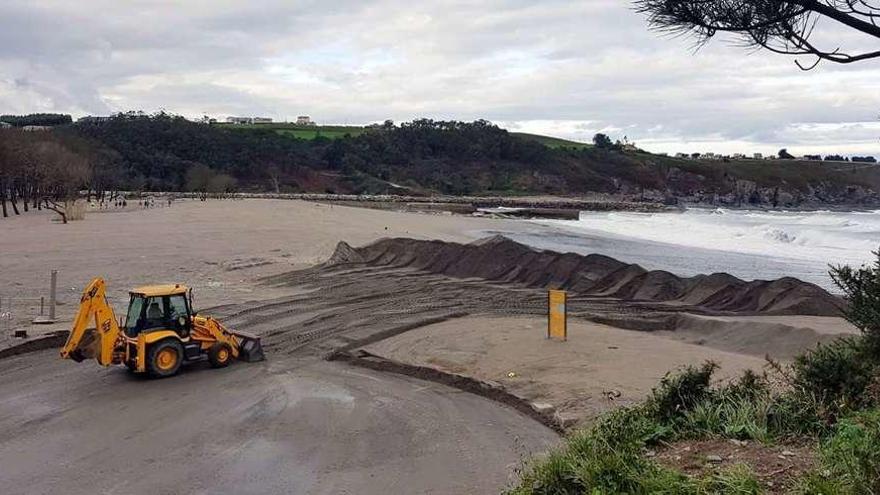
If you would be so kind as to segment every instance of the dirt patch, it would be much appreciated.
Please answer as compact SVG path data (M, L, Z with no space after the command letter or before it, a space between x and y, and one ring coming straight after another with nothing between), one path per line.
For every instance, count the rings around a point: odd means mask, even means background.
M655 453L651 452L662 465L673 468L691 476L701 476L740 464L746 464L752 469L764 489L771 494L784 494L794 480L809 470L816 464L815 452L812 446L800 444L767 445L752 441L743 441L720 439L676 442Z
M437 369L447 373L467 375L481 381L498 383L511 393L528 400L551 404L560 415L570 418L590 419L610 409L639 402L645 398L667 372L681 366L711 360L721 364L720 379L737 376L747 369L760 371L766 362L763 358L721 351L708 347L679 342L650 333L626 330L580 320L569 320L569 339L565 343L546 339L546 319L542 317L504 317L472 316L447 321L411 330L394 337L366 346L366 352L410 365Z

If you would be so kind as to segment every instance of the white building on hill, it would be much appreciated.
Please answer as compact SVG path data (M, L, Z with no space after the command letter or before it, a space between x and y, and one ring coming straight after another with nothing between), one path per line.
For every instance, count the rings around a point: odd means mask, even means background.
M226 123L237 124L267 124L273 122L273 118L263 117L239 117L231 116L226 118Z
M315 125L315 122L309 117L311 116L304 115L302 116L298 116L296 121L296 125L302 125L306 126Z

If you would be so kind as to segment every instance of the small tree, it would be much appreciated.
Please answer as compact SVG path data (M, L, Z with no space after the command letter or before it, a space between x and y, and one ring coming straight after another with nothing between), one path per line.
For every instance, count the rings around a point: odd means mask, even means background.
M778 154L779 159L794 159L795 157L788 152L787 149L781 149Z
M46 208L57 213L61 217L62 223L66 224L70 220L81 220L84 215L84 208L77 204L80 189L86 187L90 180L92 171L88 160L83 156L78 154L55 142L45 142L38 145L35 151L35 157L38 174L42 177L43 189L43 195L42 199Z
M835 284L842 290L848 301L848 306L845 310L845 318L861 331L875 349L880 349L880 250L873 253L877 258L873 264L855 268L848 266L835 266L831 268L830 274Z
M593 142L596 147L600 149L610 149L613 147L613 143L611 139L605 134L601 133L597 133L593 138Z

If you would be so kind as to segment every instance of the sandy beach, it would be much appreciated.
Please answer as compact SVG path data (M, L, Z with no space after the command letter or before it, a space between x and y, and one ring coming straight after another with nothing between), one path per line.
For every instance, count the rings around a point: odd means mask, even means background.
M443 215L401 213L286 200L259 200L176 201L173 206L144 209L129 205L127 210L89 211L85 220L61 225L52 212L35 212L5 219L0 224L0 294L4 310L14 314L9 329L27 324L39 311L39 296L48 296L50 270L58 269L58 318L64 322L72 319L83 287L94 277L102 277L107 281L111 299L121 308L127 303L127 291L132 287L152 283L182 283L194 288L197 307L203 308L217 305L273 298L283 293L264 286L255 291L255 281L259 278L318 263L330 256L338 241L343 239L359 244L390 236L467 241L474 239L467 233L502 226L510 227L511 221Z
M113 469L129 472L133 462L157 462L159 476L143 478L146 485L169 486L191 481L205 491L247 491L259 485L306 492L321 486L375 493L400 492L403 485L424 486L437 493L494 492L510 483L523 459L552 447L560 439L549 426L510 404L468 394L453 386L327 360L338 353L366 351L383 359L495 384L530 403L547 403L570 425L643 398L664 374L679 367L711 360L721 365L719 380L764 367L766 353L783 361L812 346L855 331L834 315L837 299L817 287L794 280L754 282L723 275L686 278L622 263L609 257L551 253L487 234L524 229L537 236L546 227L515 220L363 209L293 200L178 201L171 207L90 212L83 221L62 225L43 212L2 221L0 295L14 317L0 322L0 347L18 344L11 331L21 327L31 334L68 329L83 286L95 275L106 278L117 314L125 307L128 288L146 283L177 282L194 287L196 304L233 328L261 335L268 358L264 363L239 363L220 371L196 365L170 380L139 381L121 369L59 360L54 348L0 360L0 453L22 459L13 471L0 474L15 490L36 487L46 493L61 493L33 459L49 459L62 467L52 472L86 486L84 475L111 457L127 459ZM571 287L568 342L546 340L546 286ZM125 421L109 420L116 435L136 439L147 453L132 459L121 455L127 444L107 441L103 425L85 419L111 408L126 407ZM38 327L29 324L47 287L50 269L59 269L58 324ZM222 407L228 430L242 433L217 436L203 418L216 413ZM215 465L245 466L255 477L210 473ZM181 460L195 455L202 461L194 471L179 468ZM220 400L231 387L239 392L235 408ZM71 464L66 460L73 441L84 455ZM457 476L438 475L437 465L453 466ZM180 417L179 428L167 429L169 411ZM300 466L294 481L285 466ZM167 432L162 436L143 436L153 429ZM390 470L407 476L383 477ZM108 481L97 488L118 489ZM163 452L158 461L148 452Z

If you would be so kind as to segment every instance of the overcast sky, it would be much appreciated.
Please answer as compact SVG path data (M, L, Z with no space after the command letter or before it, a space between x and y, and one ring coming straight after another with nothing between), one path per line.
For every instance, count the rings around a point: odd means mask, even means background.
M695 52L692 39L669 38L650 31L626 0L544 1L312 1L308 0L248 1L77 1L3 0L0 4L0 113L58 112L99 115L128 110L167 111L188 116L260 115L282 120L306 113L322 124L361 124L388 119L403 121L421 117L462 120L487 119L507 128L588 141L596 131L631 140L651 151L775 152L783 145L796 154L827 152L880 154L880 61L844 66L825 64L810 72L799 71L790 57L739 49L720 39ZM835 42L846 33L826 31Z

